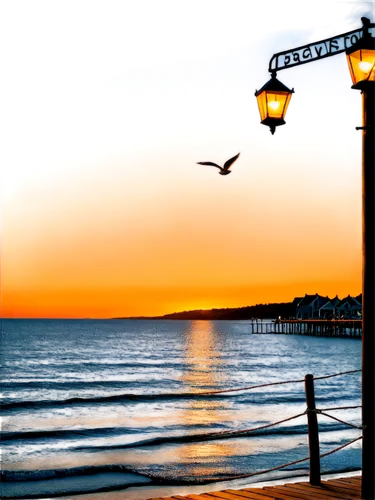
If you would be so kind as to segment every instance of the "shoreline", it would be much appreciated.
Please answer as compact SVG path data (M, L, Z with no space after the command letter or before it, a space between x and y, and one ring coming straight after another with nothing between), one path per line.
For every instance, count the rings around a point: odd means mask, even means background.
M169 497L175 495L181 495L200 494L228 489L259 488L266 486L273 486L299 482L309 481L309 476L304 473L299 476L291 475L292 476L267 481L249 482L249 480L240 480L217 482L204 485L178 486L150 486L132 487L122 490L75 495L71 495L60 497L50 497L50 500L149 500L162 497ZM336 473L321 474L323 480L333 479L363 475L360 469L355 471Z

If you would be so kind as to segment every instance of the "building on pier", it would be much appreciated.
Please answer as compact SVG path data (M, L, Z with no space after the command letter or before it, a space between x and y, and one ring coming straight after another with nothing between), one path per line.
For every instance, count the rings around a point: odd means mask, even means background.
M349 295L343 299L341 299L337 296L331 299L328 296L324 297L316 293L315 295L306 294L303 298L295 298L293 302L296 310L295 315L295 319L330 319L334 318L343 319L356 319L361 318L362 312L362 294L356 297L352 297Z

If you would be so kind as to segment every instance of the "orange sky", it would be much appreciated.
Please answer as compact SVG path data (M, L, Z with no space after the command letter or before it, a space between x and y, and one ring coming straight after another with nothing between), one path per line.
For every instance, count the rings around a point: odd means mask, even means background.
M5 145L2 178L1 273L1 305L3 317L107 317L162 314L188 309L244 306L259 303L290 301L306 293L346 296L361 293L361 134L354 129L361 124L361 94L351 89L349 73L344 55L279 73L278 78L294 90L285 124L273 136L260 123L254 92L268 80L268 62L273 53L361 27L360 15L372 16L366 3L330 2L323 21L319 15L320 1L311 20L296 6L297 25L284 19L280 30L281 5L264 33L257 25L262 13L243 1L216 3L215 26L206 28L212 12L207 1L203 11L196 2L173 4L163 0L155 10L150 1L146 25L136 2L113 2L107 9L103 2L81 2L75 20L68 13L72 4L38 2L21 13L8 2L5 8L1 43L13 48L3 59L6 75L3 92L8 96L1 124ZM241 154L228 177L219 176L216 169L195 164L206 159L221 164L240 150ZM138 30L126 34L120 21L130 16ZM17 21L23 29L22 44L10 28ZM68 28L71 37L65 46L61 41ZM175 23L168 23L162 13L168 11ZM38 16L39 9L51 23L43 23ZM242 19L249 15L250 29ZM214 31L223 35L212 40Z

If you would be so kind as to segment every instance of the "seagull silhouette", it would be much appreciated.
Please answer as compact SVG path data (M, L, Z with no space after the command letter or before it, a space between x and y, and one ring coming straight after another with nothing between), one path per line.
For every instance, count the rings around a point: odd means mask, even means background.
M227 175L231 173L229 169L232 164L236 161L240 154L239 152L237 155L226 161L223 167L220 166L215 163L211 162L197 162L197 164L204 165L214 166L220 169L219 174L222 175Z

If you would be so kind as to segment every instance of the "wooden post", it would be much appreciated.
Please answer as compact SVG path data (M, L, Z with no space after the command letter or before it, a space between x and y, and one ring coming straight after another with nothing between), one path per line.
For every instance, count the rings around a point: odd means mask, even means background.
M307 374L305 377L305 388L307 408L308 434L309 445L310 467L309 476L311 485L318 486L321 484L320 477L320 459L319 442L318 425L315 403L313 375Z

